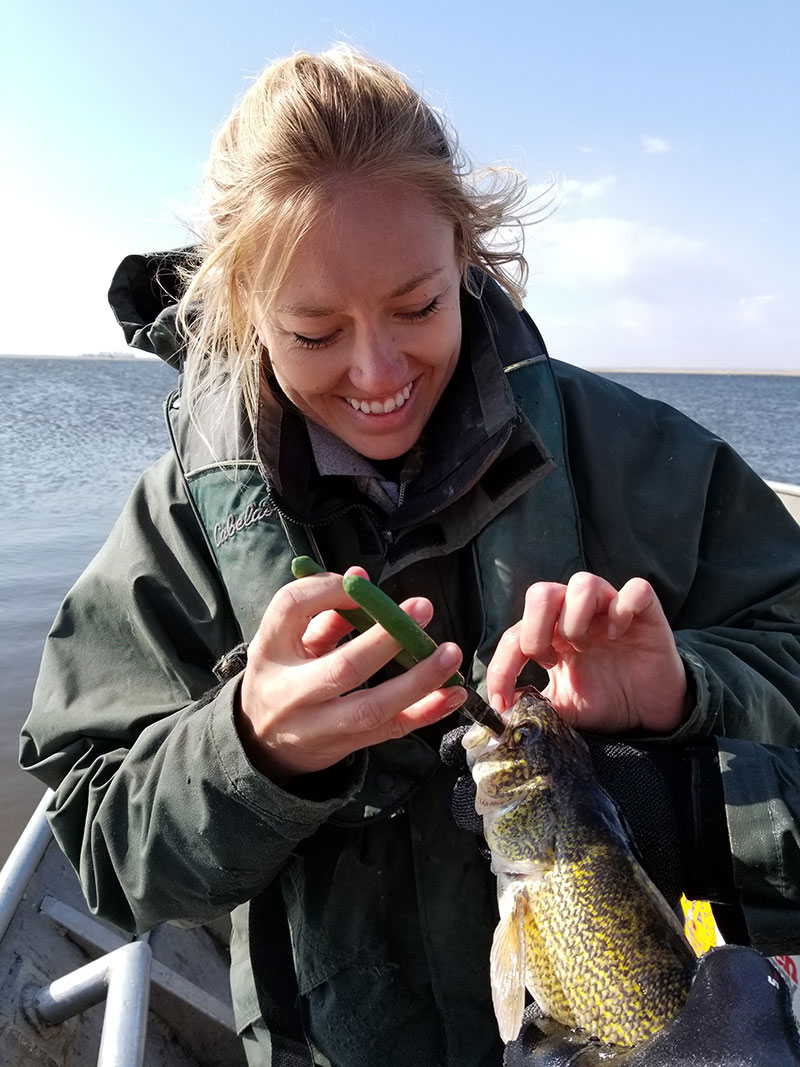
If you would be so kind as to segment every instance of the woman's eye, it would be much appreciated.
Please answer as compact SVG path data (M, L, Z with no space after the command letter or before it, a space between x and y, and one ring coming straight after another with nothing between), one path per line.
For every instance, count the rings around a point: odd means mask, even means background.
M428 317L434 313L438 309L441 297L437 296L428 304L424 307L415 311L402 313L400 317L406 321L410 322L419 321Z
M294 336L295 344L300 348L312 350L324 348L332 341L335 335L333 334L318 338L311 338L295 333Z
M293 334L294 344L299 348L309 350L323 349L333 343L339 330L320 338L310 337L297 333ZM439 309L441 297L437 296L426 305L418 310L398 313L398 317L406 322L416 322L424 320L435 313Z

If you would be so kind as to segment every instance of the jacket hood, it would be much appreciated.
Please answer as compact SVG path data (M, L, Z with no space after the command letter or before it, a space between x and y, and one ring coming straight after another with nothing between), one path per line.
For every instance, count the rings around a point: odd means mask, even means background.
M177 306L182 287L180 277L181 268L191 265L195 249L188 247L164 252L130 255L124 258L115 272L108 293L109 302L129 346L158 356L171 366L181 369L185 345L179 335L176 318Z

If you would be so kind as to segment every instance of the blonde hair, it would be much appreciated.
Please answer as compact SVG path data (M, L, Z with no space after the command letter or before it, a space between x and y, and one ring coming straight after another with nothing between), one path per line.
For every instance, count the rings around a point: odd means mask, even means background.
M299 243L343 179L386 180L425 194L442 214L453 222L457 252L464 265L464 284L470 286L469 267L477 267L499 281L519 308L528 269L522 253L522 224L515 212L525 198L525 182L517 172L499 167L472 174L444 120L393 69L350 48L340 46L320 54L298 53L270 65L246 92L215 138L204 181L207 220L179 310L179 324L186 339L185 390L190 409L198 410L201 399L227 386L227 399L238 410L241 396L251 433L255 422L262 350L257 331L256 283L261 304L280 288ZM495 248L490 240L500 229L517 231L517 240ZM269 293L263 293L264 279L269 279Z

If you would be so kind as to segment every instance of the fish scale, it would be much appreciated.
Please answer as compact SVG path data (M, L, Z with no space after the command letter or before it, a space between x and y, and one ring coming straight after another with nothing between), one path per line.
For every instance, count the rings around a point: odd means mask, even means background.
M660 908L654 914L649 888L640 885L634 868L628 878L618 873L627 856L592 856L582 867L556 865L529 894L528 921L536 930L535 940L526 927L526 983L537 1000L546 1000L552 1010L555 997L567 1006L559 1009L559 1020L566 1025L581 1027L608 1044L635 1045L661 1028L680 1008L686 996L688 953L674 952L664 931Z
M526 689L506 718L506 730L498 742L482 726L473 726L463 740L477 785L476 808L482 816L498 885L501 918L495 936L490 964L495 1007L502 1038L509 1040L518 1035L526 987L545 1014L570 1027L578 1027L611 1046L633 1047L662 1028L678 1011L686 998L696 962L674 914L634 857L611 800L597 782L585 744L536 690Z

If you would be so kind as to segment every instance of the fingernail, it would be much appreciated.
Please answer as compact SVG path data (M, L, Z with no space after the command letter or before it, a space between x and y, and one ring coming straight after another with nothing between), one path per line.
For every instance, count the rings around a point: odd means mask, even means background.
M456 668L460 664L461 658L461 652L459 647L451 642L440 646L440 665L443 669L448 670Z
M489 702L491 706L497 713L502 715L506 709L505 700L498 694L490 694L489 698Z
M618 635L618 628L615 623L609 622L607 630L607 635L608 639L612 641L617 639Z
M467 697L466 690L461 687L455 687L449 692L446 704L448 711L452 711L461 706L465 701Z

